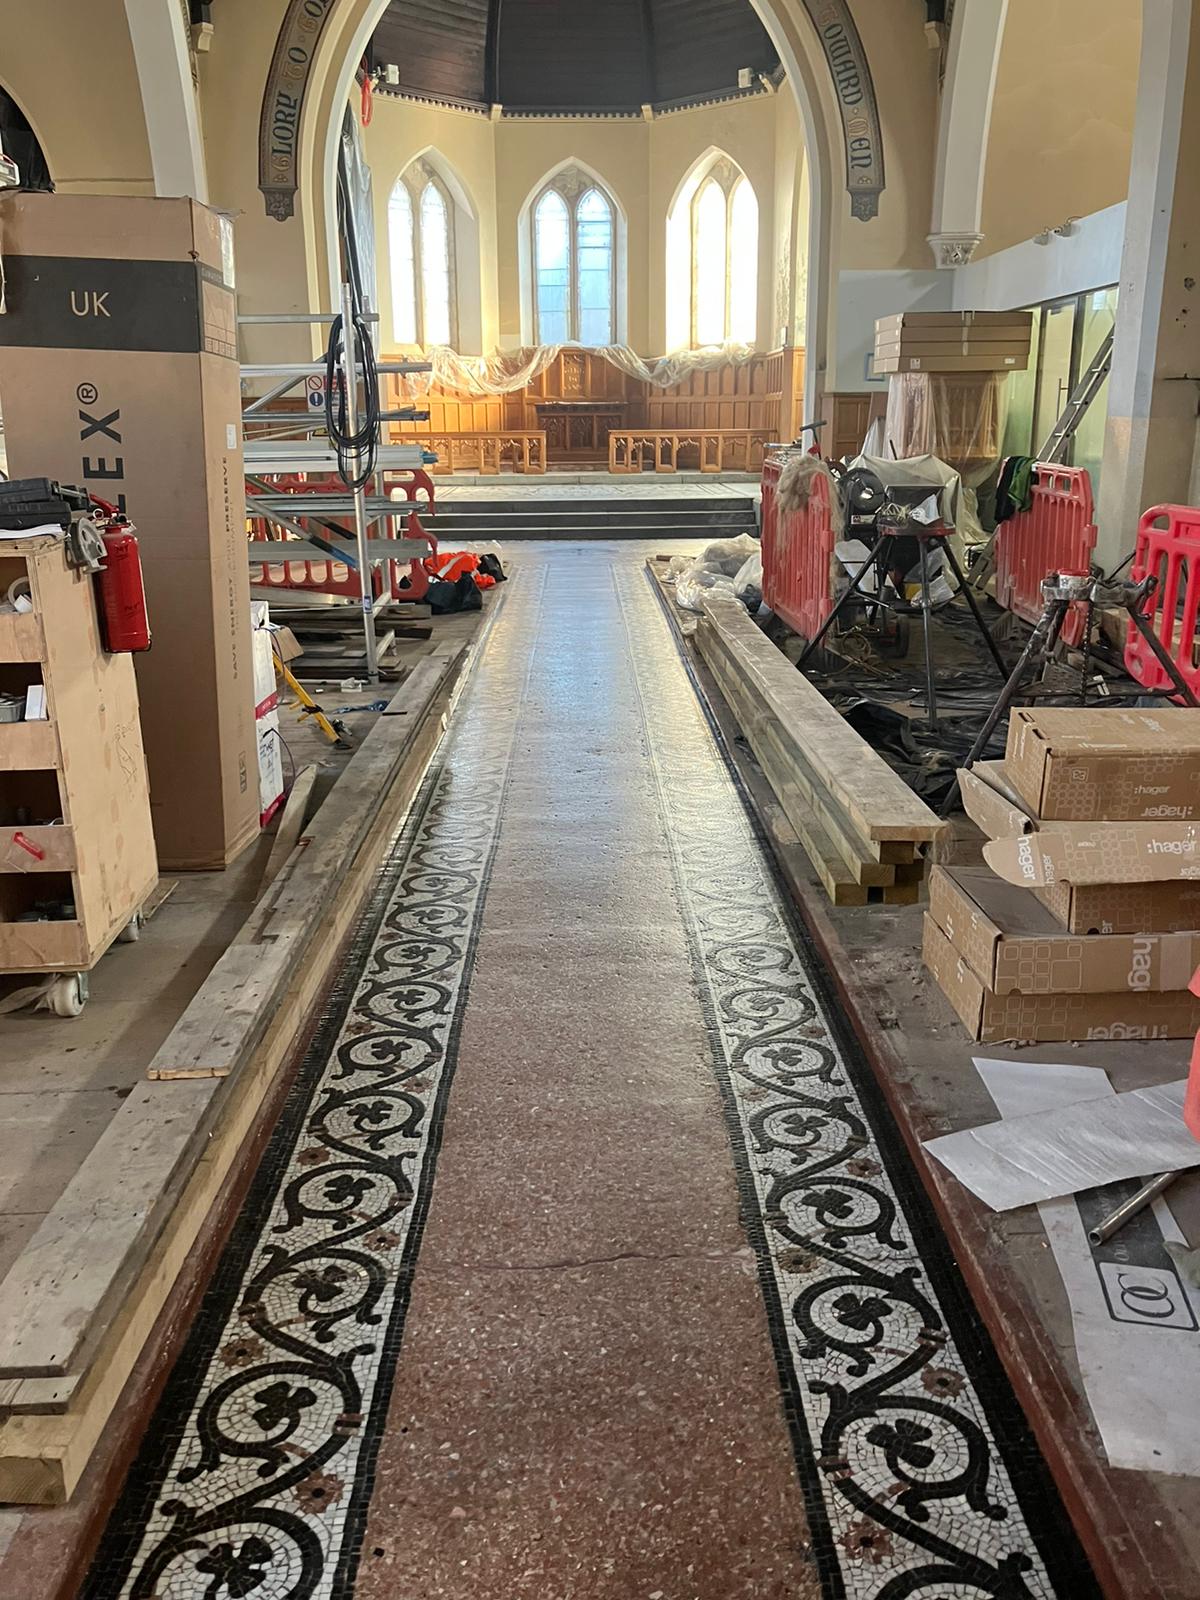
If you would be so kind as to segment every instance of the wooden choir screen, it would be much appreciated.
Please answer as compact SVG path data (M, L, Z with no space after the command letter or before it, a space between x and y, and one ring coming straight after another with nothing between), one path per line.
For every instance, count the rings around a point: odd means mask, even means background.
M481 399L435 388L428 398L429 422L392 424L392 436L396 441L411 438L429 443L441 458L435 471L544 472L548 467L604 467L610 460L610 439L652 434L728 436L715 455L711 443L697 456L698 445L671 452L671 465L662 465L662 452L649 451L659 471L701 467L722 471L711 463L721 459L725 469L758 469L763 444L792 438L799 423L803 395L804 351L793 348L755 356L749 362L696 371L679 384L662 390L625 374L595 351L563 350L548 369L520 392ZM390 410L406 404L395 378L389 380Z

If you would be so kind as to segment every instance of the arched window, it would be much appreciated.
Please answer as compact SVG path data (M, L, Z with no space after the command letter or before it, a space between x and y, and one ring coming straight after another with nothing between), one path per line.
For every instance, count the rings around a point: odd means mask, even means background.
M577 342L592 347L613 344L616 320L616 213L614 204L593 178L573 167L557 174L535 200L531 213L532 237L534 332L538 344Z
M393 339L399 345L458 346L455 252L455 206L440 175L423 160L412 163L398 178L389 200L388 227L391 270Z
M753 342L757 334L758 234L758 205L752 186L737 166L725 156L715 156L692 173L681 188L667 220L668 343L673 348Z

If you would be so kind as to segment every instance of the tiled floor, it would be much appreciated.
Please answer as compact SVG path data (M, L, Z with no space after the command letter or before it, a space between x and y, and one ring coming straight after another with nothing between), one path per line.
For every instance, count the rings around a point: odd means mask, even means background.
M84 1590L88 1600L294 1600L750 1600L1093 1600L1094 1586L866 1068L843 1032L817 961L791 919L631 546L523 547L519 573L424 792L384 874L229 1248Z

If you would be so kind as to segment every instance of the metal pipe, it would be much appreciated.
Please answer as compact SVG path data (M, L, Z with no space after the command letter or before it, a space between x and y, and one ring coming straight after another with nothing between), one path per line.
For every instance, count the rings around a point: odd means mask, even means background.
M275 399L280 397L295 385L298 377L289 377L274 386L265 394L252 400L244 409L243 415L247 416L259 413L261 409ZM298 417L305 413L296 413Z
M937 733L939 729L935 674L931 630L932 608L927 542L924 537L918 536L923 634L923 646L926 688L926 725L931 732Z
M315 374L325 374L325 364L323 360L309 362L291 363L243 364L240 369L241 379L289 376L295 378ZM432 371L432 363L424 362L379 363L376 370L382 374L424 374Z
M374 684L379 681L378 656L374 620L373 572L370 561L368 524L364 489L360 487L353 491L353 500L364 637L366 679ZM349 435L356 434L358 427L358 385L359 377L354 330L354 307L350 284L342 283L341 290L342 324L342 369L346 408L346 424ZM362 463L356 455L352 469L357 474Z
M336 313L288 313L286 314L239 314L236 321L240 324L266 325L313 324L332 324L336 317ZM363 313L361 320L370 323L379 322L378 313Z
M1103 1244L1133 1218L1153 1203L1182 1173L1178 1171L1169 1171L1150 1180L1108 1215L1088 1233L1089 1242L1094 1245Z
M838 598L830 613L796 660L796 670L802 670L805 663L816 650L823 639L836 623L842 611L854 597L860 593L870 570L875 564L879 552L892 537L890 532L879 533L874 545L858 569L849 585ZM876 574L878 587L882 590L882 579L877 570Z

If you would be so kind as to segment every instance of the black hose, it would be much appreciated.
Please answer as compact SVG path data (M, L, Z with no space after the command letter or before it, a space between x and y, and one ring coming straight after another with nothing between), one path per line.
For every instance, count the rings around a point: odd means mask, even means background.
M341 313L334 318L326 351L325 415L327 434L337 454L339 475L350 490L364 489L376 472L381 421L378 373L372 337L366 321L361 270L353 224L344 155L340 149L337 191L338 222L346 257L352 312L351 327L347 331ZM341 365L348 383L355 382L361 369L363 388L363 407L355 432L350 432L347 391L339 381L339 359L345 353ZM358 472L352 464L358 459Z
M356 311L351 322L347 345L347 332L340 314L334 319L326 352L325 407L328 436L337 453L339 474L350 490L363 489L376 472L380 422L379 384L373 345L369 329ZM354 432L350 430L347 391L342 382L338 364L344 349L344 359L340 363L344 371L346 384L357 382L357 372L361 370L364 390L362 415ZM356 458L359 465L356 473L353 464Z

